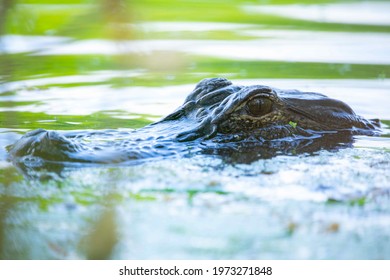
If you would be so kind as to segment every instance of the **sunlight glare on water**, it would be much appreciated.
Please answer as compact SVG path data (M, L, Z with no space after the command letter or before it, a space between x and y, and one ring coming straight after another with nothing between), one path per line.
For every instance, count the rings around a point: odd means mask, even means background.
M378 34L327 32L273 30L261 31L250 29L241 33L256 37L266 37L249 41L197 40L149 40L123 41L119 43L105 40L85 40L48 47L36 54L41 55L65 55L76 54L83 55L90 54L111 55L121 53L149 53L155 51L174 51L192 54L234 59L271 60L317 62L361 63L390 64L390 56L387 47L390 43L390 34Z

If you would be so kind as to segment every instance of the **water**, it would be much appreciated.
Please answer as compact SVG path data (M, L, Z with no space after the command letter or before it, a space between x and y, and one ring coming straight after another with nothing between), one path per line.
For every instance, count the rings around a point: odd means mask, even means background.
M219 12L205 13L216 6L215 2L184 3L184 11L173 1L168 1L162 6L153 1L143 1L130 6L128 11L113 18L98 5L75 0L67 6L58 0L49 5L43 1L21 1L10 12L6 33L1 39L0 132L0 256L6 259L73 259L96 258L135 259L390 259L390 144L389 135L390 113L388 106L390 100L389 31L387 18L383 15L389 2L327 2L305 5L304 1L275 6L279 1L269 1L268 6L254 3L219 3ZM139 128L172 112L203 77L224 76L241 85L262 84L278 87L320 92L346 102L359 114L369 118L379 118L382 123L382 135L373 137L363 136L356 137L352 147L333 152L320 151L314 155L282 156L258 160L250 164L228 163L218 157L201 155L188 158L162 159L135 165L70 166L58 172L46 170L33 171L28 176L7 160L6 146L12 144L26 131L37 128L58 130ZM337 17L347 8L354 12L348 17ZM358 15L363 8L370 13L366 16ZM12 18L24 18L27 13L29 18L15 22ZM94 11L100 15L100 19L92 16Z

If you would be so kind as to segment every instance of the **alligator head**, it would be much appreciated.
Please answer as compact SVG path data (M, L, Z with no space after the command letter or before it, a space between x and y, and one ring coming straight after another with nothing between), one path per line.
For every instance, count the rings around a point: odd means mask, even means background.
M355 114L348 105L338 100L332 99L322 94L309 92L302 92L294 90L281 90L262 85L246 86L237 86L225 79L217 78L202 80L187 98L182 106L158 123L167 122L175 120L190 120L194 124L190 129L183 131L176 136L177 141L189 141L199 138L209 139L217 137L226 142L230 140L235 141L256 138L260 140L275 140L291 136L315 134L319 135L325 133L349 130L357 134L373 134L378 125L378 121L367 120Z
M186 153L202 152L216 154L234 155L246 161L261 157L269 157L279 153L310 152L324 148L328 149L344 144L349 145L352 140L352 136L357 134L372 135L376 133L379 126L379 121L365 119L355 114L347 104L318 93L304 92L293 90L281 90L262 85L246 86L233 85L230 81L222 78L203 79L189 95L182 106L161 120L143 128L131 132L117 131L106 131L59 133L54 131L36 130L28 133L8 149L12 159L25 159L38 158L45 161L64 162L120 162Z

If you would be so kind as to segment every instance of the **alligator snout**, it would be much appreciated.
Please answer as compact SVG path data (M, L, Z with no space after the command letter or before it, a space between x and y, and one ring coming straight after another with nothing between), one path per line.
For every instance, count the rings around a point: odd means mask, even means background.
M37 129L27 133L13 145L8 148L10 155L14 157L23 156L27 154L33 155L38 152L44 147L50 147L51 136L55 133L42 129Z
M9 153L12 157L22 157L27 155L37 157L49 159L61 160L65 160L69 159L69 154L77 152L76 146L71 144L73 143L64 136L55 131L49 131L42 129L37 129L27 133L13 145L7 148Z

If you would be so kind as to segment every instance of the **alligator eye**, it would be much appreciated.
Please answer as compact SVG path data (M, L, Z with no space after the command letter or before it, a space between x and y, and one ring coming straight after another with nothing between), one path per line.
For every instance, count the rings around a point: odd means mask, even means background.
M272 101L267 98L254 98L247 103L247 109L250 115L255 116L259 116L267 114L272 111Z

